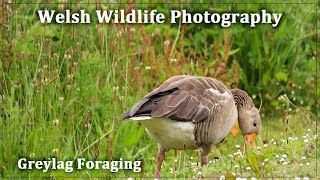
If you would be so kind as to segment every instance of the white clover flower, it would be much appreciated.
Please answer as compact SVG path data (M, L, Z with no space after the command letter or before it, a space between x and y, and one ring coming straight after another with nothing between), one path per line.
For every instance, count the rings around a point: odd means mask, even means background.
M28 156L32 159L36 158L35 157L35 153L32 153Z
M203 173L200 171L196 174L201 175Z
M170 62L174 63L178 61L177 60L176 58L172 58L171 60L170 58Z
M281 158L282 157L283 158L287 158L287 155L286 154L282 154Z
M169 170L172 175L174 172L173 168L170 168Z
M278 142L274 141L273 144L276 145L277 143Z
M240 166L239 165L235 165L234 168L239 168Z
M68 60L71 59L71 55L67 53L64 55L64 59Z
M286 161L281 164L286 165L289 163Z
M147 70L151 70L151 67L150 66L146 66L145 69Z
M270 160L268 159L263 160L266 162L267 162Z
M268 148L268 144L267 144L262 145L266 148L267 146Z
M221 176L220 176L219 180L225 180L226 177L223 175Z
M288 98L286 94L282 94L284 95L280 95L278 98L278 100L287 100Z
M240 145L235 145L236 148L240 148Z
M307 177L303 177L303 180L309 180L311 178Z
M311 130L310 129L306 130L310 132Z
M308 143L310 141L308 139L304 139L304 143Z
M191 163L192 166L196 166L199 165L195 162Z
M58 100L59 102L63 102L64 101L64 97L59 97Z
M58 153L58 149L56 148L57 149L53 149L53 153L56 155Z
M260 150L262 148L258 146L258 147L255 148L258 150Z
M310 164L311 163L307 162L306 165L309 166Z
M193 158L191 155L190 159L192 160Z
M280 161L281 162L285 161L285 159L283 158L281 158Z
M176 164L177 160L177 159L175 159L174 161Z
M300 167L304 166L302 165L304 164L300 163Z
M75 79L73 78L75 77L71 74L72 75L68 75L68 79L71 80Z
M251 170L251 167L246 167L247 172L248 171Z
M171 41L167 40L165 42L164 40L164 45L167 46L171 43L169 42Z
M253 96L252 94L252 98L255 99L256 97L255 93Z
M58 119L54 119L53 121L53 125L56 126L60 125L59 124L59 120Z
M306 159L306 157L304 156L302 156L301 159Z

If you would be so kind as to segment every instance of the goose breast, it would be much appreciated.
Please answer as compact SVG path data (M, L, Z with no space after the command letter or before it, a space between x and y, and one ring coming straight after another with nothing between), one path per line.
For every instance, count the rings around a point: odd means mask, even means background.
M195 140L194 133L194 129L195 125L192 121L185 122L177 121L167 118L155 118L148 116L143 116L141 117L129 118L132 120L138 120L145 128L150 137L163 146L166 150L173 149L181 150L188 149L197 149L198 147Z

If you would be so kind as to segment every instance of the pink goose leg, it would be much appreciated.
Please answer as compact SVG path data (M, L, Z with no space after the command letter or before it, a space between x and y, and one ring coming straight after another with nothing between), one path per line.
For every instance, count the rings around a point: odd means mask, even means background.
M208 154L211 150L211 146L205 146L201 148L201 167L207 166L208 162ZM200 179L202 180L204 179L203 174L201 174Z
M164 147L162 147L159 143L158 145L158 153L156 165L155 175L155 179L160 179L160 175L161 167L162 163L165 158L165 151Z
M208 163L208 155L201 155L201 165L202 167L207 165Z

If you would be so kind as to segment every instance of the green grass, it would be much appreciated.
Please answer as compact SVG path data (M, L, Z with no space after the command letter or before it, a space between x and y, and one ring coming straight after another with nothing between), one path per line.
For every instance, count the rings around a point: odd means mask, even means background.
M200 167L199 153L195 151L169 151L163 165L162 174L166 177L187 178L198 177L200 171L207 177L219 177L223 175L227 177L319 177L319 173L316 169L316 156L319 152L315 137L316 133L316 114L318 106L315 98L320 92L316 85L315 71L316 65L316 49L315 5L273 4L264 5L244 4L215 5L214 9L220 13L228 9L240 11L251 11L267 8L286 13L278 28L273 28L263 25L253 29L238 24L227 29L215 26L195 25L182 26L180 30L178 25L102 25L94 23L90 25L42 25L33 14L39 8L59 8L63 5L34 5L14 4L12 9L17 10L17 15L2 9L1 19L8 19L9 21L2 21L0 75L0 137L1 141L0 156L0 177L103 177L107 178L124 177L153 177L157 149L157 145L147 134L142 126L137 122L119 121L119 116L137 102L141 97L173 75L184 74L215 77L221 80L229 87L239 87L249 92L254 97L255 105L259 104L258 94L261 93L263 100L262 113L263 129L253 150L239 158L237 154L239 144L242 153L243 140L240 134L236 137L228 136L222 144L212 150L209 157L211 163L205 168ZM45 173L37 170L18 170L17 165L18 159L23 157L39 160L56 157L60 160L72 160L78 157L94 160L119 160L143 160L143 171L139 173L121 170L116 173L99 170L77 170L69 174L61 170L56 170ZM69 8L85 8L89 11L95 10L95 5L70 4ZM163 4L152 7L164 12L179 5ZM194 11L207 9L207 5L187 5L183 6ZM125 8L120 4L102 4L102 8ZM140 8L148 7L148 5L135 5ZM179 31L177 44L173 45ZM288 98L278 98L286 93Z

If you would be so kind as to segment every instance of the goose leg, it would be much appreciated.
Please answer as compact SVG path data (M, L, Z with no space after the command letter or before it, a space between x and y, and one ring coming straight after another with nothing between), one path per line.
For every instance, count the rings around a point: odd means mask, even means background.
M201 167L203 167L207 165L208 163L208 154L206 154L202 152L201 155ZM201 174L200 177L201 180L205 179L204 178L203 174Z
M207 165L208 163L208 155L201 155L201 165L202 167Z
M205 146L201 148L201 166L204 166L208 164L208 154L209 154L211 150L211 146Z
M207 165L208 163L208 155L211 150L211 146L205 146L201 148L201 167L203 167ZM204 178L203 174L201 174L200 177L201 180L205 179Z
M156 165L155 175L155 179L160 179L160 175L161 167L163 161L165 157L165 151L164 147L159 144L158 145L158 153Z

